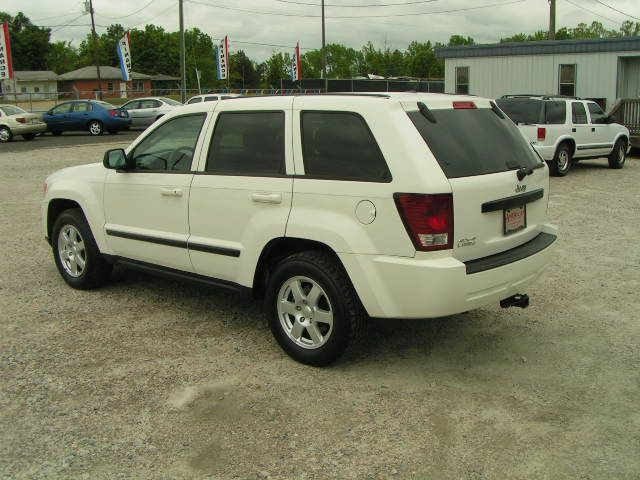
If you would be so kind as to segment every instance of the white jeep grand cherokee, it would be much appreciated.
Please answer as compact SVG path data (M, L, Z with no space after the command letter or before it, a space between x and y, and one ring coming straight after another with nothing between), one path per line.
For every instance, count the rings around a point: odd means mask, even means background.
M143 133L128 149L106 151L103 163L63 169L47 178L43 209L44 232L51 245L56 264L64 280L74 288L91 289L107 281L114 263L237 290L249 290L264 298L271 330L284 350L298 361L314 365L328 364L343 352L367 316L386 318L426 318L456 314L499 301L502 306L527 306L529 297L522 290L536 278L548 261L557 230L545 222L549 189L548 169L512 123L489 99L429 94L364 94L242 98L190 105L172 111Z

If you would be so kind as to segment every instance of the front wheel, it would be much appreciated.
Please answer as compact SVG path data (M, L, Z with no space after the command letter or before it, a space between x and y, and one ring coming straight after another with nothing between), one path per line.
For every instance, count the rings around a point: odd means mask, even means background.
M0 127L0 143L5 143L11 141L13 135L11 131L8 127L4 126Z
M568 144L565 143L559 146L553 159L550 165L550 169L553 176L565 176L568 172L571 166L572 158L572 151Z
M110 277L112 265L105 261L101 255L85 217L80 209L69 209L60 214L53 225L51 241L53 253L56 265L65 282L74 288L83 290L95 288L104 284Z
M273 334L280 345L290 356L299 362L314 366L323 366L331 363L340 357L349 344L353 342L358 331L362 328L366 314L348 277L339 261L331 254L320 251L309 251L291 255L280 262L275 269L267 287L267 292L265 300L269 324Z
M626 160L626 153L627 147L626 142L622 139L618 139L615 144L614 148L608 158L609 167L613 169L619 169L623 168Z
M97 136L102 135L103 131L103 127L102 123L96 120L94 120L89 123L88 128L90 135L95 136Z

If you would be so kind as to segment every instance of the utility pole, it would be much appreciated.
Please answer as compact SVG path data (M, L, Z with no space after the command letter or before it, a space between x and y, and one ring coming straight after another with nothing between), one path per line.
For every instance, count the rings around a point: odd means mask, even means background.
M325 39L325 4L324 0L321 1L322 21L322 67L321 78L326 79L326 72L327 62L326 58Z
M179 16L180 38L180 57L181 79L181 101L183 104L186 100L186 75L185 52L185 44L184 25L183 4L183 0L179 0Z
M97 36L95 28L94 15L94 10L92 4L92 0L89 0L89 12L91 16L92 34L93 47L96 67L97 71L98 87L98 96L101 101L102 99L102 88L100 71L100 67Z
M548 36L549 40L555 40L556 24L556 0L549 0L550 8L549 27L549 31Z

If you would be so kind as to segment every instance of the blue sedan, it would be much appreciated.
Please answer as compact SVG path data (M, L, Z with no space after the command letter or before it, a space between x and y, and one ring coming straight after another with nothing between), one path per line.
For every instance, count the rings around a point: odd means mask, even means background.
M128 129L132 123L127 111L116 107L106 102L94 100L80 100L62 103L43 114L43 120L47 125L48 131L55 135L59 135L65 131L87 131L92 135L100 135L105 131L114 134L121 130Z

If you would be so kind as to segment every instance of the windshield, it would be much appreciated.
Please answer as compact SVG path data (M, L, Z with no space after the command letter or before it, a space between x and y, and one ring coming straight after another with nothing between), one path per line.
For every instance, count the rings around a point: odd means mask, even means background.
M496 100L497 105L516 123L533 124L544 123L543 118L543 100L524 98L514 98L512 99L500 99Z
M168 98L164 97L160 97L161 100L169 105L176 106L182 105L181 103L175 100Z
M539 166L540 162L516 126L507 117L501 118L493 111L487 108L478 109L449 109L431 110L435 123L428 120L418 111L408 112L408 115L440 165L447 178L455 178L497 173L518 168Z
M26 111L18 107L14 106L2 106L0 108L4 113L6 115L13 115L27 113Z

